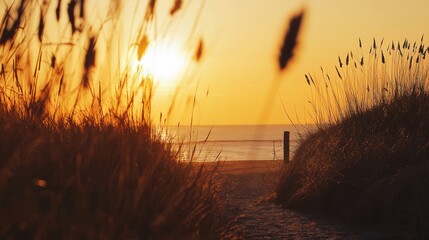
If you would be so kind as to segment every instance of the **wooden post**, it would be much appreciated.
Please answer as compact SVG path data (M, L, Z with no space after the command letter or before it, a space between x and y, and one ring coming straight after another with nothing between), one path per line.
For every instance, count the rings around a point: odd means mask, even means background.
M288 131L284 131L284 162L289 162L289 149L290 151L289 144L290 132Z

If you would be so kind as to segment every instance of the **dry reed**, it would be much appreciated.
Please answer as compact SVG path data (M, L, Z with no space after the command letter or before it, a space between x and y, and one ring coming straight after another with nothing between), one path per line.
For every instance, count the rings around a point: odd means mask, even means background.
M398 42L383 46L384 40L379 43L373 39L369 52L364 55L362 42L359 38L359 54L347 53L345 65L339 60L339 67L334 66L338 77L329 78L322 69L322 75L316 75L314 83L310 84L310 74L305 74L305 80L314 94L310 102L313 110L318 129L302 141L289 165L285 167L277 191L277 199L288 207L317 211L343 218L353 224L376 227L382 230L385 238L399 238L426 239L429 235L429 204L429 188L427 177L429 147L429 124L427 116L429 109L429 65L426 59L427 49L422 37L420 43L410 43L406 38L402 45ZM347 64L347 58L355 64Z
M304 12L301 12L295 16L290 19L289 24L288 30L285 34L281 48L278 60L279 68L282 72L283 71L285 70L289 62L293 57L294 55L294 51L297 46L298 42L299 31L300 31L302 20L304 16Z
M111 45L99 42L99 37L111 34L113 40L119 32L114 29L120 9L113 9L109 27L80 24L86 17L84 0L70 0L66 9L62 9L62 0L56 0L55 13L56 23L50 22L47 6L33 0L20 0L5 10L0 27L1 72L0 95L0 194L0 239L66 239L83 238L122 239L126 238L141 239L179 238L186 239L220 239L226 228L221 218L222 202L218 195L218 186L214 179L215 172L180 161L181 154L166 140L161 139L152 122L151 102L153 98L153 80L147 77L130 71L130 60L126 64L115 66L106 61L98 63L97 54L104 53L106 59L119 56L112 56ZM149 44L147 35L156 13L156 0L150 0L138 33L134 35L138 46L131 54L141 60ZM70 25L71 31L65 34L60 42L48 42L46 31L48 24L55 24L64 29ZM106 85L117 90L113 99L105 96L102 81L104 76L109 76L113 82ZM171 11L172 15L178 12L183 1L175 1ZM37 29L31 29L27 22L38 21ZM40 7L40 15L35 21L32 12ZM107 70L112 75L102 75L103 64ZM198 59L202 57L202 40ZM116 73L109 68L121 69Z

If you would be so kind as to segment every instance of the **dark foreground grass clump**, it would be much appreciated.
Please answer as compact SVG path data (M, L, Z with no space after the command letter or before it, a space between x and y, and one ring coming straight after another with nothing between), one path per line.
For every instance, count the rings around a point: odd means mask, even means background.
M217 182L213 181L214 171L179 161L181 152L174 149L171 144L156 134L151 109L155 89L153 76L148 76L142 72L143 67L136 67L137 60L141 59L149 45L156 45L158 28L154 22L156 11L156 1L135 2L135 11L131 15L126 9L127 3L120 1L110 1L105 7L96 1L97 11L86 11L85 1L47 1L21 0L8 3L0 17L3 21L0 27L0 209L0 239L220 239L225 231L221 216L222 199L219 199ZM177 1L172 15L181 8Z
M47 118L43 120L32 118L13 109L8 110L1 106L0 111L0 239L181 239L220 239L220 207L221 201L216 194L217 190L212 178L212 172L194 167L190 164L177 162L177 156L168 144L158 139L147 125L128 122L117 124L99 123L88 121L81 124L65 120L54 122Z
M349 117L339 124L321 129L304 140L297 150L294 158L286 168L281 178L278 190L278 199L288 207L314 210L343 217L354 223L378 224L386 228L389 234L421 237L429 235L429 94L423 93L406 96L402 96L391 103L376 107L367 112Z
M296 151L293 159L284 169L277 191L277 199L287 207L317 212L339 217L354 224L374 227L382 229L386 237L424 239L429 237L429 92L427 88L427 70L413 75L413 83L405 86L403 79L398 78L395 86L388 89L392 93L382 90L386 95L379 94L380 98L373 100L370 105L356 99L365 99L365 91L349 91L348 102L344 105L346 110L333 110L341 113L340 117L319 126L317 130L304 139ZM408 71L416 71L411 67L393 69L407 79ZM421 64L418 69L428 69ZM374 73L376 79L381 73ZM387 73L382 71L383 77ZM394 82L387 79L389 83Z

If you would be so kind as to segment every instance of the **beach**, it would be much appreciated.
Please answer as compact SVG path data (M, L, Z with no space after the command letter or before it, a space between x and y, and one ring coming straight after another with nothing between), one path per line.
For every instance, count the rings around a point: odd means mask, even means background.
M231 222L233 230L237 235L230 238L243 239L360 239L363 237L353 233L343 225L320 217L286 209L279 205L274 200L274 190L280 169L284 165L283 161L276 161L270 160L264 161L248 160L246 161L229 161L221 162L218 169L219 179L222 183L222 193L225 198L225 219Z
M224 161L220 163L219 168L219 172L223 174L230 175L247 175L270 174L276 174L281 168L284 164L284 160L242 160L240 161Z

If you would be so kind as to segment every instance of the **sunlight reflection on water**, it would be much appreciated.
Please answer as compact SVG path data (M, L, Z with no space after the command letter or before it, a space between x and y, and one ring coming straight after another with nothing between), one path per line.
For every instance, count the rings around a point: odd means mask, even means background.
M300 136L304 136L315 127L311 125L299 125L295 128L291 125L252 125L250 126L193 126L191 129L189 126L173 127L168 129L169 136L175 147L181 146L183 160L189 160L193 154L193 161L213 161L217 159L230 161L235 160L283 160L283 131L290 131L290 152L292 156L299 142Z

